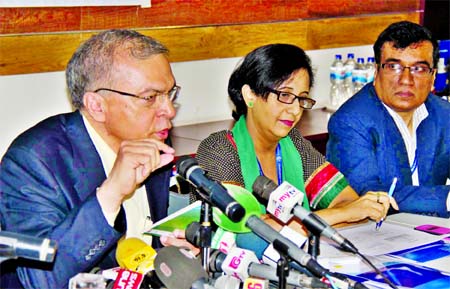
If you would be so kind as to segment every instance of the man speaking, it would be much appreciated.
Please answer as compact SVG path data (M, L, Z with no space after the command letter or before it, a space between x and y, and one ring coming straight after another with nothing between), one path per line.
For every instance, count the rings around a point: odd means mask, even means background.
M0 176L0 217L2 229L37 237L46 237L59 243L55 262L50 265L36 263L17 268L18 279L9 275L0 287L51 288L66 288L70 278L80 272L88 272L95 267L106 268L118 266L114 257L118 239L122 237L141 237L147 226L167 215L169 192L170 164L174 157L174 150L168 141L171 120L175 115L174 103L180 89L175 80L167 57L168 49L154 39L130 30L108 30L92 37L79 47L70 60L66 70L67 83L75 111L50 117L20 135L11 145L1 161ZM155 248L161 246L158 240L146 239Z

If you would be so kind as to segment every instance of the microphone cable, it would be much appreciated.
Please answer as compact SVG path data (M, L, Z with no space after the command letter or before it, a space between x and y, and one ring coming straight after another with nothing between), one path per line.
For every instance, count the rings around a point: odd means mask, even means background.
M357 254L359 256L371 267L375 270L376 273L382 277L386 284L388 284L391 288L396 289L398 289L398 287L381 272L370 260L358 251Z

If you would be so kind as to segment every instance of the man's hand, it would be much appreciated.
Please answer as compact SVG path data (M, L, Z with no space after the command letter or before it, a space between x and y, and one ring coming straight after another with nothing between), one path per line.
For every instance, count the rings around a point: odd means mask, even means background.
M103 211L112 213L118 211L123 201L130 196L141 183L155 170L171 162L174 158L174 149L160 141L152 139L144 139L142 140L135 140L123 141L120 147L113 167L107 178L97 191L97 197L101 206Z
M165 246L173 246L186 248L190 250L194 255L198 255L200 253L200 249L196 247L187 241L185 237L185 231L181 230L174 230L171 236L161 236L160 239L161 243Z

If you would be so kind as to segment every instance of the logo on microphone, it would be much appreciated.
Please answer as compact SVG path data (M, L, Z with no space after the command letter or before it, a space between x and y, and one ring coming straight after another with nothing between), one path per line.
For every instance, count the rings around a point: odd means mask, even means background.
M269 282L270 281L257 278L247 278L244 283L244 289L264 289L269 288Z
M234 269L237 269L241 263L241 262L244 257L246 253L246 252L242 250L239 256L234 256L231 260L228 266Z
M291 199L293 197L297 195L297 190L294 188L290 186L289 186L287 191L286 191L280 195L277 202L276 201L276 206L274 211L273 213L275 217L279 218L281 214L282 214L284 210L284 206L285 202L289 202Z
M278 218L283 211L283 206L281 205L277 205L273 213L274 216Z
M118 273L118 277L116 279L114 284L113 289L135 289L139 288L141 283L143 279L143 275L137 272L132 271L123 269L120 269Z
M270 194L267 211L273 215L282 222L285 223L293 216L292 211L294 207L298 204L302 202L304 193L300 191L293 186L286 182L284 182Z
M160 269L162 273L165 277L169 277L172 276L173 273L171 268L164 262L160 264Z
M296 195L296 189L292 187L289 188L289 189L280 196L278 200L280 203L286 201L286 200L291 198L292 196Z

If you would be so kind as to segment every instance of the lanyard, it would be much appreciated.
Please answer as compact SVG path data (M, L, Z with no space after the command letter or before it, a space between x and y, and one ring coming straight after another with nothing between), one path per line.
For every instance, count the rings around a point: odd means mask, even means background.
M281 184L283 180L282 167L282 161L281 148L279 142L276 148L276 163L277 173L278 185L280 185ZM258 168L259 166L260 175L264 175L262 168L258 159L257 158Z
M410 168L411 172L411 174L415 174L414 173L417 169L418 166L417 161L417 152L416 150L414 158L413 163Z

